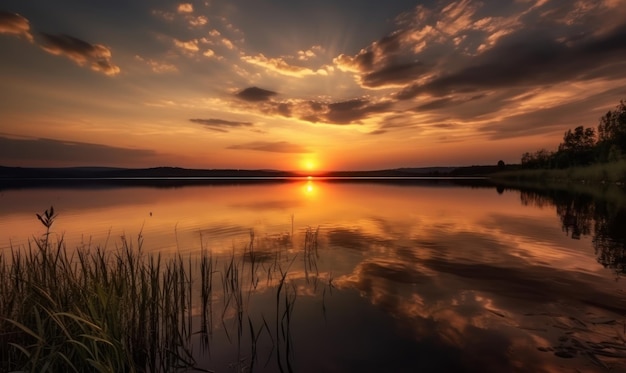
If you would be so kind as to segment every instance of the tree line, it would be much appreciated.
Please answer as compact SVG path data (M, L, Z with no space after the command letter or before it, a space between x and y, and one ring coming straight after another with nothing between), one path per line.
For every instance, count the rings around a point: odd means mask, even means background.
M541 149L532 153L527 152L522 155L521 162L522 168L533 169L543 168L545 169L564 168L576 166L584 166L596 163L614 162L620 160L626 152L626 102L621 100L614 110L609 111L601 117L597 128L580 126L566 131L563 138L556 151Z

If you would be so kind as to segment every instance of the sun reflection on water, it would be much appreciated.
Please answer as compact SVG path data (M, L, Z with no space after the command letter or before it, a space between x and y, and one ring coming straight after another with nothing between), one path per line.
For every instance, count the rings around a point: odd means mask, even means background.
M316 196L317 192L317 186L314 182L312 177L308 176L306 182L302 188L304 193L306 197L312 197Z

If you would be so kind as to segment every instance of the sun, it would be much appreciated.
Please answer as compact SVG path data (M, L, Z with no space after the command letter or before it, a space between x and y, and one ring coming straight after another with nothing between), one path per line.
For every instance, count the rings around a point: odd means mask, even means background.
M306 170L308 171L312 171L316 169L316 163L312 160L306 160L304 165Z
M301 160L300 164L302 171L309 173L314 172L318 170L318 163L316 159L309 157Z

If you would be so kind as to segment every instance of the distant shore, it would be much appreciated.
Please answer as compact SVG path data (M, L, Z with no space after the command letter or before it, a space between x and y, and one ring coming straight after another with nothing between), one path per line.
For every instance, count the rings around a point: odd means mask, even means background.
M313 176L318 177L376 178L381 177L409 178L414 177L454 177L485 176L500 170L497 166L436 167L410 168L404 168L364 171L343 171L313 172L309 173L298 171L263 170L225 169L190 169L174 167L163 167L132 169L128 168L90 167L46 168L0 167L0 180L15 179L111 179L154 178L284 178Z
M511 171L507 171L491 175L491 178L497 181L515 182L552 183L550 184L559 183L561 184L568 183L607 184L615 184L623 186L626 184L626 160L620 160L620 161L604 163L598 163L588 166L574 167L570 167L562 169L522 169Z

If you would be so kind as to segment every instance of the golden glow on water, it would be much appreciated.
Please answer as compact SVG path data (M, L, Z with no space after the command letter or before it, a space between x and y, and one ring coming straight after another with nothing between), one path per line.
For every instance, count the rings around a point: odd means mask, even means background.
M312 180L309 176L309 179L304 186L303 190L304 189L306 197L310 198L315 197L316 193L316 188Z
M234 243L247 241L250 228L260 235L291 231L292 214L296 225L302 227L324 225L358 230L360 234L387 240L401 240L409 246L415 237L456 245L455 238L470 233L511 244L510 252L526 260L543 261L547 260L571 267L583 267L593 272L602 269L594 260L581 261L581 257L593 257L593 253L582 249L590 244L587 239L575 241L563 235L551 209L521 208L519 195L513 192L499 195L492 189L475 190L460 188L374 184L345 184L308 178L302 181L285 183L223 186L195 186L176 189L133 188L82 190L21 190L4 192L0 231L9 233L0 237L0 247L23 244L33 235L43 232L34 215L53 204L60 215L53 229L58 234L64 234L69 247L83 241L104 242L110 234L110 243L122 235L135 236L142 230L147 250L198 249L201 240L217 249L230 249ZM466 249L453 254L459 259L470 260L474 254L485 258L488 253L478 243L474 252L471 239ZM521 224L546 227L532 235L516 231ZM428 250L421 250L415 254L426 258L433 253Z
M612 325L587 323L584 331L576 320L616 316L584 302L588 299L620 308L623 295L611 272L598 263L589 235L575 240L565 234L553 207L539 207L523 203L519 192L510 190L499 194L495 188L462 188L444 184L399 185L361 182L339 183L308 176L292 182L261 184L191 186L180 188L55 189L9 190L3 192L0 214L0 232L10 232L1 236L0 247L25 244L27 239L44 232L34 215L52 204L60 215L53 228L55 234L64 235L69 248L91 239L92 247L108 240L112 250L123 234L134 242L140 231L144 238L144 252L177 252L196 254L202 248L227 258L247 247L252 229L257 240L256 250L275 250L278 244L293 263L302 263L305 230L319 228L319 249L316 266L322 283L330 280L341 296L333 298L326 294L325 306L336 315L345 311L350 319L361 317L358 326L381 322L356 307L371 306L401 323L402 334L413 333L417 340L431 338L448 347L464 351L485 338L507 342L517 350L514 358L505 354L515 364L546 364L544 371L558 371L552 354L542 354L536 347L556 346L564 328L573 328L577 339L598 343L597 338L612 334ZM304 298L321 295L305 285L311 275L294 264L288 278L297 283L298 296ZM358 299L334 308L333 302L355 293ZM311 309L295 307L309 318ZM257 288L261 292L274 285L267 283ZM500 346L485 342L492 351ZM576 357L572 365L582 362Z

